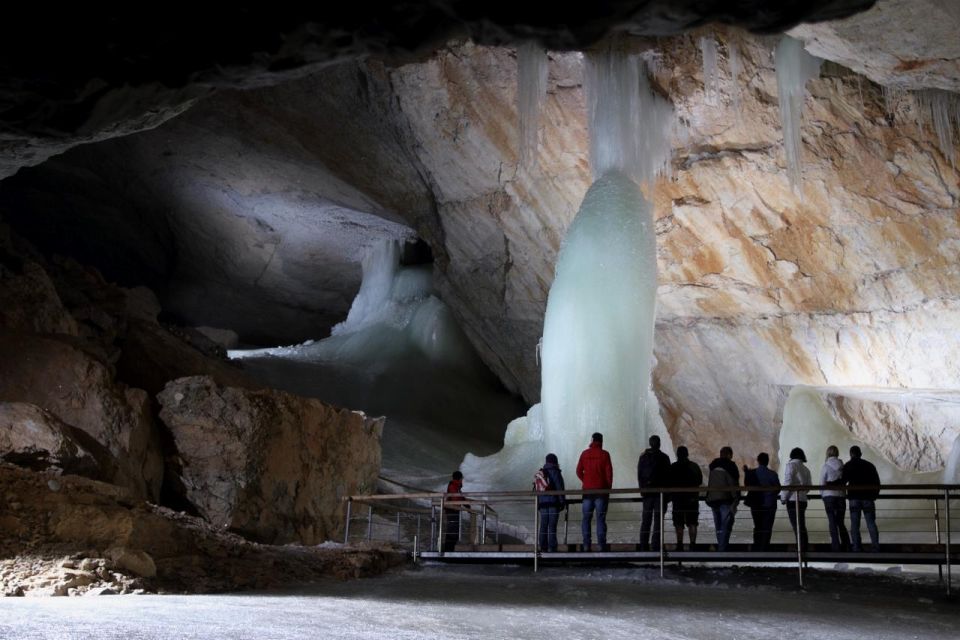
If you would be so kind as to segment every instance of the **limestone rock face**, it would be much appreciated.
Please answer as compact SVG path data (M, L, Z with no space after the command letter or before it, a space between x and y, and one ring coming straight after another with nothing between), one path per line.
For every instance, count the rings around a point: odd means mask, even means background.
M913 89L938 88L956 92L960 91L960 40L956 36L960 23L960 5L949 0L882 0L866 11L842 20L800 25L790 31L791 35L804 41L806 48L815 55L838 62L881 84Z
M110 481L131 488L138 496L157 499L162 481L163 465L148 396L144 391L115 383L110 367L89 343L64 336L8 333L0 333L0 401L31 403L51 413L64 422L81 430L106 447L118 462L117 474Z
M342 535L344 522L343 497L374 489L380 466L380 439L384 419L371 419L358 412L334 408L319 401L270 390L254 391L218 386L210 377L190 377L170 382L160 394L161 418L173 435L183 463L183 480L188 498L213 525L227 527L253 539L275 543L299 542L312 545Z

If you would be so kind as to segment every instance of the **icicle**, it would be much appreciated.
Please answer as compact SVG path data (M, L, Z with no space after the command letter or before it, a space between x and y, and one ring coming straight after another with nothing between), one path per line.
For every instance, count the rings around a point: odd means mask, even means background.
M711 105L717 106L719 93L718 86L717 42L713 36L705 36L700 38L700 47L702 54L703 75L705 102Z
M630 55L620 52L608 52L587 54L584 75L587 96L592 169L595 179L612 170L621 171L642 183L652 184L654 177L668 170L671 151L669 133L673 117L672 105L652 91L648 80L645 65L637 55Z
M960 96L947 91L935 89L928 89L914 92L920 112L919 123L922 128L924 115L929 112L940 150L944 157L956 168L956 150L953 140L954 120L960 130Z
M887 116L894 116L898 105L906 93L905 90L899 87L891 86L882 86L882 92Z
M801 42L785 35L780 42L776 50L775 61L781 122L784 134L784 142L789 178L795 191L800 192L801 174L801 151L802 143L800 130L802 109L806 93L805 86L808 80L818 76L822 60L806 52Z
M519 120L520 144L520 162L522 166L529 168L536 165L539 139L539 127L541 110L545 101L547 89L548 59L545 51L532 41L522 45L517 49L518 79L518 89L517 93Z
M731 79L731 86L730 91L732 98L732 102L736 117L738 123L742 123L742 95L739 77L742 70L739 45L735 38L730 38L728 42L728 57L729 71Z

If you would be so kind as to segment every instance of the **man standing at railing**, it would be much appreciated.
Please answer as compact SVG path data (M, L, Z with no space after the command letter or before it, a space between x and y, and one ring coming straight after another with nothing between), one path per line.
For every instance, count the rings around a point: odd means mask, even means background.
M868 531L871 537L872 551L876 552L880 550L879 543L879 535L875 519L875 501L879 494L879 488L863 490L848 490L848 498L851 524L850 533L852 545L852 551L862 551L860 528L861 512L865 517ZM862 459L861 449L857 446L852 446L849 451L850 459L843 467L841 481L842 485L857 486L872 486L879 487L880 481L876 467L871 463Z
M734 524L736 509L739 502L740 491L730 489L739 486L739 471L733 460L733 451L731 447L725 446L720 449L720 456L712 461L709 466L708 489L706 496L706 503L713 511L718 551L726 551Z
M769 547L777 510L777 491L749 491L744 504L750 507L754 525L752 550L757 551L767 550ZM769 468L769 455L765 452L760 452L756 458L758 466L753 470L744 465L744 484L748 486L779 488L780 484L778 474Z
M661 537L661 506L663 497L660 492L644 491L646 489L666 487L670 468L670 457L660 450L661 442L659 436L653 434L649 439L649 446L639 458L638 463L638 485L641 490L642 502L642 513L640 533L640 551L650 551L651 522L653 526L653 550L659 550Z
M576 472L577 476L581 481L583 490L612 488L613 469L610 454L602 448L603 438L602 433L594 433L588 448L582 452L577 465ZM596 511L597 525L597 541L601 550L606 548L606 513L608 504L609 494L584 494L582 508L582 527L583 550L590 551L592 542L591 531L591 522L594 510Z

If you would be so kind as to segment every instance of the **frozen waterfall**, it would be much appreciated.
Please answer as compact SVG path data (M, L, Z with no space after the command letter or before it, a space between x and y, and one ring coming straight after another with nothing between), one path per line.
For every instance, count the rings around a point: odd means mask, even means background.
M784 36L777 47L775 55L775 61L780 115L784 138L784 145L789 179L795 191L800 192L802 179L801 158L802 141L801 136L801 116L806 93L805 85L807 81L818 76L822 60L806 52L801 42L788 36Z
M673 118L670 104L651 91L640 56L617 52L588 55L585 70L593 171L597 178L587 193L561 247L547 305L542 344L542 403L509 425L502 452L483 458L468 454L461 467L473 490L529 488L533 471L542 464L546 452L557 453L571 488L579 486L572 470L594 431L604 432L605 446L613 457L615 486L635 487L637 460L651 433L662 435L664 449L674 454L651 389L656 288L656 237L651 204L644 196L635 179L652 186L654 177L666 169L670 157L669 130Z
M383 476L426 489L441 486L460 462L465 451L495 452L503 435L505 423L523 407L504 390L480 360L446 305L433 294L432 264L401 265L401 246L394 240L375 243L363 259L363 281L346 320L333 329L331 337L294 346L230 352L232 358L243 359L244 369L262 382L287 391L387 417L383 438Z

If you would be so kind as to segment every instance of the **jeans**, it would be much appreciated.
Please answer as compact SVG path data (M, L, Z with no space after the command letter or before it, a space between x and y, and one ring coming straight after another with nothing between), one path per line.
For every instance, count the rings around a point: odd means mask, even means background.
M751 515L754 523L753 538L753 551L766 550L769 548L777 508L775 503L772 507L751 507Z
M825 496L822 498L828 521L828 525L831 539L831 551L837 551L846 550L850 545L850 538L844 523L844 518L846 506L846 498L839 496Z
M642 513L640 533L640 539L641 551L650 548L651 528L651 520L653 527L653 549L659 549L661 540L661 523L660 502L661 498L658 494L654 496L647 496L642 498Z
M597 539L598 543L602 548L606 543L606 516L608 501L608 496L602 495L586 495L583 497L582 510L583 517L581 527L584 550L590 550L591 546L591 523L594 510L596 511L597 527Z
M795 540L799 524L800 534L800 545L802 550L808 549L808 536L805 523L805 513L807 506L807 501L787 501L786 506L791 526L794 532ZM799 514L796 510L799 504Z
M541 551L556 552L558 547L557 534L557 527L560 509L556 506L549 506L539 508L540 519L539 530L539 547Z
M849 501L851 525L850 536L852 540L852 551L862 551L860 529L860 525L861 513L865 516L867 528L870 535L873 551L879 551L879 535L875 519L875 500L863 500L851 498Z
M726 551L734 524L735 516L735 511L732 504L718 504L710 506L713 512L718 546L717 551Z
M455 547L460 537L461 511L457 509L444 509L444 535L443 552L455 551Z

